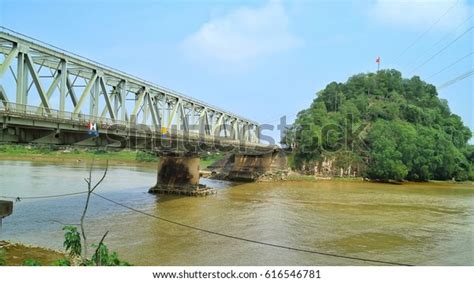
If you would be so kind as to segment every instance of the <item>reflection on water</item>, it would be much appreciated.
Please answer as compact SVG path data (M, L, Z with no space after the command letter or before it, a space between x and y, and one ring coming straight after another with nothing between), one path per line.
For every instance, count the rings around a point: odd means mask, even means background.
M198 227L255 240L330 253L422 265L474 265L474 190L472 186L456 184L416 184L398 185L351 182L316 182L252 183L236 185L225 182L202 179L203 183L218 189L217 195L205 197L156 196L146 193L156 180L156 172L153 168L111 167L106 179L98 189L98 193L124 204L151 214ZM225 238L177 226L142 215L98 198L93 197L87 220L87 228L91 241L98 241L103 233L108 230L107 244L125 259L137 265L363 265L367 263L312 254L289 251ZM4 219L2 238L59 249L62 249L62 224L77 223L84 203L84 195L54 199L25 200L15 204L14 215ZM13 161L0 161L0 195L15 196L40 196L83 191L86 187L83 179L89 171L85 164L63 165ZM94 173L97 179L102 172L98 169Z

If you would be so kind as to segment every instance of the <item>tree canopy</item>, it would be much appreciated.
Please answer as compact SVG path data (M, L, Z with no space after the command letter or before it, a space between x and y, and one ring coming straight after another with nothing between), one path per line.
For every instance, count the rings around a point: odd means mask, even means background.
M464 125L460 117L450 111L447 101L439 98L435 86L422 81L417 75L409 79L403 78L398 70L382 70L375 73L365 73L352 76L344 83L332 82L319 92L309 108L299 112L295 123L291 126L282 142L294 150L294 168L301 169L310 167L320 160L332 156L346 164L356 165L363 168L359 173L372 179L387 180L407 180L424 181L434 179L444 180L448 179L465 180L474 178L473 168L474 146L467 143L472 136L471 130Z

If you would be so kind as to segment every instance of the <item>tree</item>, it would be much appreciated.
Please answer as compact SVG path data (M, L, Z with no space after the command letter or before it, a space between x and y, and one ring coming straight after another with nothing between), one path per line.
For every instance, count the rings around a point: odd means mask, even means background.
M310 173L318 162L327 158L337 158L334 163L341 165L348 162L345 154L334 154L339 151L343 152L352 151L350 160L357 160L364 163L365 170L360 173L378 180L405 180L423 181L434 179L453 179L460 180L473 179L473 153L472 145L467 145L473 133L463 123L460 117L451 113L446 100L439 99L435 87L415 76L409 79L404 79L398 70L382 70L376 73L358 74L351 77L344 83L332 82L319 92L309 108L300 112L294 123L289 129L285 142L293 149L293 167ZM351 134L353 128L360 128L356 135ZM351 124L347 125L347 117L351 117Z
M98 182L94 185L92 183L92 172L94 165L94 161L95 159L93 157L89 172L89 177L84 179L87 184L87 192L86 201L81 218L80 219L80 226L82 238L84 243L83 246L84 257L87 257L87 237L86 235L84 222L89 205L91 196L94 192L96 188L100 185L105 178L107 174L108 168L108 160L106 163L106 167L102 176Z
M70 226L64 226L62 230L66 231L64 235L65 239L63 244L65 248L65 250L70 253L68 254L72 257L81 256L82 252L82 248L81 241L80 233L78 232L76 227Z
M78 231L77 227L68 225L63 227L65 240L63 245L71 258L80 258L80 265L93 266L106 266L131 265L127 262L119 260L117 253L114 252L110 254L108 249L104 242L105 239L109 231L106 231L97 245L93 244L95 251L91 258L88 258L87 247L88 241L85 226L85 219L89 206L91 197L94 192L104 180L107 174L108 168L108 162L106 162L106 167L102 176L96 184L93 184L92 175L94 164L94 158L92 161L89 172L89 177L84 179L87 185L87 191L86 202L81 216L79 225L81 232ZM63 265L61 266L72 265L69 260L57 260L53 265Z

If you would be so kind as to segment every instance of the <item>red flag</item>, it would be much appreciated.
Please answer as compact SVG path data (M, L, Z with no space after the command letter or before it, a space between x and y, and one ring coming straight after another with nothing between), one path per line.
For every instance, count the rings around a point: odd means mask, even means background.
M379 64L380 64L380 59L379 55L376 59L376 63Z

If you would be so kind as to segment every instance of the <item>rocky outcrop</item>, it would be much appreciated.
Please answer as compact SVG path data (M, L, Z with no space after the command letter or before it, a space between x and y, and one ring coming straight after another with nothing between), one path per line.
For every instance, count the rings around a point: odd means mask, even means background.
M340 159L336 156L332 156L330 157L323 157L322 159L306 164L302 167L302 171L306 174L314 175L318 177L357 177L361 176L362 172L362 165L353 162L349 162Z

